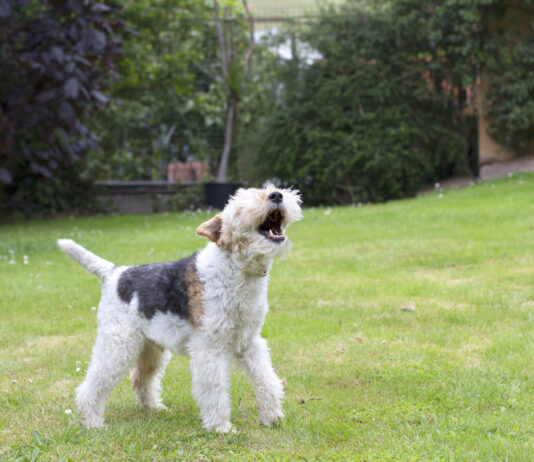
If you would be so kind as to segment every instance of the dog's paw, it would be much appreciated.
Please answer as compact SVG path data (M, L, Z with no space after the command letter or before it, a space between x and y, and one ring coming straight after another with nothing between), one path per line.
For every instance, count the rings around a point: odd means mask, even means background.
M142 407L149 410L160 411L167 411L169 410L167 406L160 401L154 401L156 400L152 401L148 401L144 403L141 404L141 408Z
M103 429L107 429L107 425L105 424L103 419L101 418L95 417L97 418L87 418L83 420L83 424L86 428L91 429L99 429L97 428Z
M152 407L151 409L157 411L169 411L169 409L166 405L162 403L158 403L158 404Z
M169 410L166 405L165 405L159 400L144 400L142 401L137 401L139 402L139 406L144 409L154 411L167 411Z
M209 433L213 430L217 433L223 433L236 432L235 427L233 427L230 421L219 424L217 424L209 426L205 426L205 428Z
M283 421L284 415L281 409L270 412L263 412L259 414L260 421L263 425L268 427L280 425Z

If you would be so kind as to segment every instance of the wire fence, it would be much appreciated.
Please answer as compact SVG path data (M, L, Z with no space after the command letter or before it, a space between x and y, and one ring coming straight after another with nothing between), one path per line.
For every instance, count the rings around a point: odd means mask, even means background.
M150 15L138 17L135 26L140 29L130 42L124 41L125 57L118 84L113 87L115 103L99 120L102 152L93 154L96 176L102 180L165 180L191 182L214 178L220 165L228 129L228 108L230 99L235 97L238 105L232 116L234 121L231 147L230 176L245 181L257 167L258 156L249 155L255 142L254 134L272 108L280 89L275 76L291 62L296 60L305 67L322 60L322 56L315 48L301 39L299 33L304 28L312 32L319 17L319 6L303 0L292 2L263 2L257 5L253 2L250 8L252 20L246 14L228 8L222 12L223 39L230 61L236 65L224 76L221 47L213 10L206 10L200 16L170 6L163 14L164 24L159 23L156 31ZM253 30L254 48L249 79L243 79L242 75L247 66L247 48L250 44L251 26ZM468 128L471 157L476 157L476 128L474 118Z
M225 84L221 69L221 54L216 32L216 24L213 14L195 16L170 6L164 15L166 23L154 32L150 16L137 18L133 27L140 30L123 40L125 52L119 71L119 78L113 87L114 104L100 116L96 123L101 139L101 152L92 154L95 175L100 179L161 180L197 181L215 175L224 144L227 121L227 95L224 88ZM279 38L284 30L286 34L294 27L312 23L317 15L306 0L288 5L282 2L263 3L259 6L251 5L254 47L251 82L240 97L250 102L261 89L256 83L281 63L291 58L294 47L288 42ZM251 24L246 15L228 9L223 14L222 22L226 43L237 56L231 56L237 66L245 66L245 52ZM261 108L243 101L235 118L235 131L231 150L239 150L241 120L261 119ZM152 51L140 50L140 46L151 47ZM193 43L182 48L185 40ZM239 174L233 164L234 176ZM189 163L185 169L182 163Z

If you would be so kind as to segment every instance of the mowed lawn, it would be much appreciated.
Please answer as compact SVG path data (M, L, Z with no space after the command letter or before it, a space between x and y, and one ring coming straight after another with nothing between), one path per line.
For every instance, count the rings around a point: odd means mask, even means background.
M162 214L150 216L107 216L30 222L0 227L0 443L3 460L334 460L403 460L527 461L534 455L534 175L522 174L456 191L437 192L414 199L357 207L304 209L305 219L289 229L295 247L287 259L275 262L270 281L270 311L263 330L271 348L275 370L287 380L284 424L270 430L259 425L252 389L238 371L234 376L232 391L232 421L240 432L224 436L204 433L191 392L187 358L173 357L165 376L163 398L170 412L150 412L138 409L127 378L111 393L106 412L107 430L81 430L73 398L75 388L82 380L95 336L95 308L99 299L99 281L55 248L57 237L71 237L114 263L133 264L180 259L206 244L195 233L196 226L208 217L208 213Z

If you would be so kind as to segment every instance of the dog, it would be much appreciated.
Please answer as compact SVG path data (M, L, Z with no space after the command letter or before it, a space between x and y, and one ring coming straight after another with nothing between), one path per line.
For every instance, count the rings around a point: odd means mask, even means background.
M166 409L161 398L161 380L172 353L189 355L192 378L192 394L199 408L203 427L207 430L225 433L233 429L230 421L231 407L229 393L231 364L236 363L243 368L254 389L260 421L265 427L280 423L284 415L282 409L283 385L273 368L267 343L261 335L261 329L268 310L268 277L274 258L287 254L293 245L285 233L289 224L302 218L300 192L292 189L280 189L272 185L262 189L239 189L221 212L199 226L196 233L209 239L207 246L197 253L178 261L129 267L118 266L95 255L70 239L57 240L60 249L99 278L102 284L102 293L97 315L97 335L86 377L76 392L76 401L86 428L104 427L104 410L106 397L131 369L132 386L140 406L150 409Z

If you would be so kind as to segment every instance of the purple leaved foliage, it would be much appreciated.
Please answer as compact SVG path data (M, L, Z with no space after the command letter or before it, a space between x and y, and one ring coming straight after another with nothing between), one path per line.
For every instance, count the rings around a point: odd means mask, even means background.
M121 43L114 34L114 30L120 30L121 24L111 7L91 0L40 0L32 2L17 0L0 0L0 39L4 45L0 49L0 208L30 211L44 208L50 211L69 207L68 197L73 197L83 165L82 161L89 149L98 149L97 139L84 122L101 106L109 102L106 92L115 70L115 58L121 54ZM59 194L67 195L58 202L54 198Z

